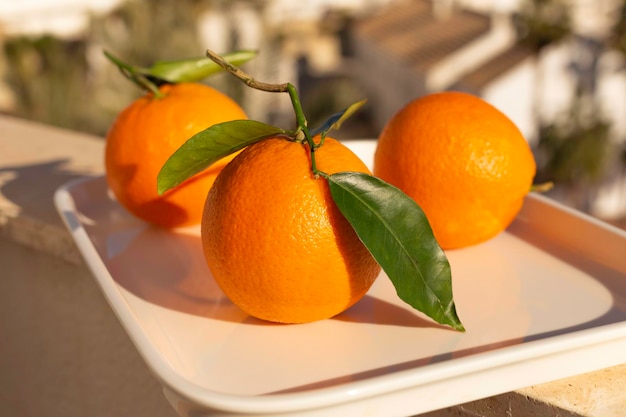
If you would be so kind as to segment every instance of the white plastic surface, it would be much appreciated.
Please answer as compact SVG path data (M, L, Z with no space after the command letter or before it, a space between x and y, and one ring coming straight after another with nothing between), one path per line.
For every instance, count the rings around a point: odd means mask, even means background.
M158 378L170 403L182 415L203 415L368 416L406 416L430 411L531 385L626 362L626 233L536 195L529 196L520 215L507 231L482 245L447 252L452 269L455 303L467 332L462 334L435 324L399 301L388 278L382 274L366 297L348 311L332 319L304 325L274 325L250 318L229 302L216 286L202 256L197 228L169 231L154 228L130 216L110 197L103 177L79 180L60 188L55 197L56 205L101 289L146 363ZM351 141L346 143L370 165L375 141Z

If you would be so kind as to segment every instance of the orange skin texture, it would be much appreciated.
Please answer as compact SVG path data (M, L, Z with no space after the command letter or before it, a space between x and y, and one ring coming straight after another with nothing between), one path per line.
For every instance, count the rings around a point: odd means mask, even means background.
M389 121L379 136L374 162L374 174L402 190L417 202L427 215L435 236L443 249L461 248L483 242L495 236L508 227L522 207L524 198L530 190L536 171L536 163L530 147L516 125L495 107L473 95L457 92L444 92L427 95L410 102Z
M310 169L309 146L279 138L271 138L249 146L221 172L207 198L201 229L202 242L206 261L217 283L229 299L247 313L262 320L284 323L304 323L333 317L353 305L364 296L380 273L380 268L332 200L327 182L323 177L314 178ZM370 172L362 161L346 147L333 139L327 137L325 142L316 152L317 168L328 174L343 171Z
M157 192L157 175L168 158L188 139L197 133L217 123L248 118L239 105L226 95L208 86L196 83L162 85L159 90L166 96L157 99L150 93L134 101L120 113L107 134L105 150L105 171L109 187L121 205L138 218L155 225L167 228L181 227L200 224L205 198L217 175L227 162L233 159L235 155L222 159L201 174L160 196Z

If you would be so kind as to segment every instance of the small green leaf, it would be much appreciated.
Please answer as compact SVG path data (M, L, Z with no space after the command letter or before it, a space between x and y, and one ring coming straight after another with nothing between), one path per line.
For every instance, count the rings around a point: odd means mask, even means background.
M114 64L122 71L126 73L134 73L141 70L140 69L140 68L132 66L124 62L120 59L112 54L111 52L104 50L103 53L107 59L108 59Z
M178 185L187 179L200 172L224 157L260 140L277 135L290 133L280 128L252 120L235 120L214 125L196 134L186 141L175 153L170 156L161 169L157 178L158 193L161 194Z
M199 81L223 70L219 65L209 58L204 57L190 59L170 61L160 61L155 63L149 68L145 70L148 75L164 80L170 83L189 82ZM241 50L228 53L222 56L226 61L236 66L240 66L257 56L257 51L247 50Z
M324 135L328 132L333 129L339 129L342 123L346 120L360 108L366 103L366 100L361 100L349 106L345 109L332 115L320 126L311 130L310 133L313 136L320 134Z
M457 330L465 331L457 315L452 293L451 272L449 263L443 251L436 241L424 212L416 203L400 190L371 175L354 172L341 172L326 177L334 201L342 213L350 223L361 240L389 277L401 299L441 324L448 325Z
M157 86L167 83L196 82L204 79L223 70L217 63L206 57L194 58L181 60L165 61L160 61L155 63L149 68L144 68L131 65L124 62L110 52L105 50L104 55L122 71L127 77L136 82L143 87L147 87L145 83L151 83ZM252 59L257 55L257 51L245 50L229 52L223 56L226 61L234 65L241 65Z

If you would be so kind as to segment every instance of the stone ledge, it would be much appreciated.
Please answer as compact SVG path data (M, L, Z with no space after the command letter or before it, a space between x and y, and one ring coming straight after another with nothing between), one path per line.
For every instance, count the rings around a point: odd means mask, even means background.
M45 223L33 218L25 216L8 216L0 213L0 231L3 237L22 245L54 256L76 265L84 264L81 256L72 238L66 229L59 226Z
M54 193L60 186L73 179L90 175L101 175L103 171L103 161L104 139L93 136L69 131L8 116L0 116L0 197L0 235L28 247L52 254L75 264L83 262L73 241L56 210L53 200Z

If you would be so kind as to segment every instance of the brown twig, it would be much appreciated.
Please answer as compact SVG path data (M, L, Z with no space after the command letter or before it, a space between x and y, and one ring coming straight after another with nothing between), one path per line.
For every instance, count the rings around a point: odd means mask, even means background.
M273 84L261 82L256 80L236 66L233 65L214 52L207 49L206 54L208 57L225 70L244 82L249 87L268 92L288 92L288 83L280 84Z

